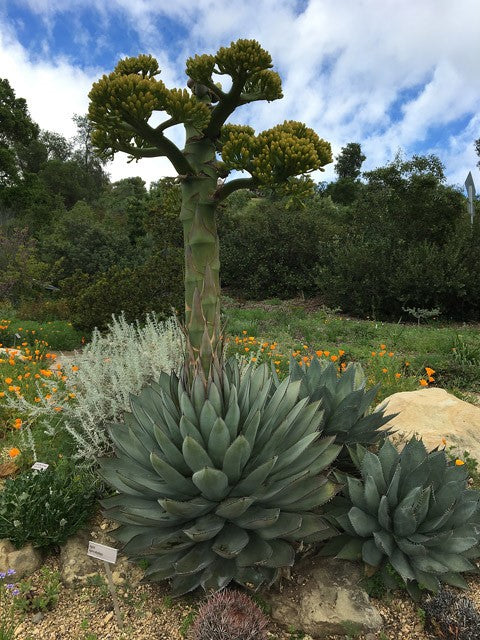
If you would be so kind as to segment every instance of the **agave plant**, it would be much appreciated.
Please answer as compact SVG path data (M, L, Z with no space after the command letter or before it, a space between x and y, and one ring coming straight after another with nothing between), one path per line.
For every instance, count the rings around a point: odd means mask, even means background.
M290 380L300 382L299 398L308 398L312 402L320 401L323 414L321 428L324 435L335 436L336 443L343 445L344 449L339 456L336 463L337 468L352 471L351 461L346 446L360 444L367 446L381 441L392 432L380 429L397 414L384 416L385 409L369 414L369 410L378 390L379 384L366 391L366 380L361 364L351 362L344 371L339 374L336 366L331 362L325 362L314 356L309 367L301 367L293 357L290 362ZM280 384L279 378L275 376L276 386Z
M294 542L324 540L337 532L314 510L334 496L337 486L322 473L338 455L340 446L334 444L334 436L320 438L321 413L318 401L310 403L308 398L298 399L301 382L285 379L272 394L272 380L267 365L247 369L241 379L235 359L214 370L208 381L198 373L188 385L189 377L163 374L158 382L144 389L131 403L132 413L126 414L124 423L111 425L110 432L118 458L101 460L102 475L119 493L103 502L107 517L121 524L114 534L130 557L150 559L146 577L155 581L172 578L173 594L180 595L201 585L207 590L218 590L233 580L243 585L255 587L274 580L280 568L293 565L295 553Z
M342 559L362 559L368 565L369 573L379 571L387 587L391 587L391 573L387 570L389 564L399 574L413 597L419 594L419 586L437 593L441 582L465 588L467 584L460 573L477 569L469 560L480 556L480 493L467 487L467 473L464 467L449 463L443 450L435 450L428 453L422 441L412 438L400 454L389 440L385 441L377 456L358 444L351 456L361 473L361 479L336 474L345 484L342 497L337 498L331 510L332 521L344 532L326 544L322 551L323 556L333 554Z

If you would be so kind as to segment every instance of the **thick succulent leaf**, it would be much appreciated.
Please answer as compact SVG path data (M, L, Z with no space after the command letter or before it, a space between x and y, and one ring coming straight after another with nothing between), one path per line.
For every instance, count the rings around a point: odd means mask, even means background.
M415 568L419 570L424 572L437 574L445 573L449 570L443 563L433 558L429 555L425 556L426 557L420 556L412 558L412 563Z
M353 539L350 539L337 553L335 557L339 559L350 560L358 560L361 558L363 543L363 541L357 538Z
M399 454L396 448L388 438L387 438L380 449L378 455L381 464L383 475L386 481L389 486L399 460Z
M338 486L331 482L327 482L319 487L317 490L310 493L306 496L294 502L289 503L288 508L289 510L301 512L308 511L320 506L331 499L338 490Z
M210 433L216 420L218 415L213 406L211 402L208 399L204 404L200 414L199 421L200 431L203 439L205 443L208 443Z
M393 528L396 536L402 537L406 537L412 534L417 530L418 524L415 518L414 510L411 508L407 508L400 506L396 508L393 517Z
M223 413L223 403L221 394L217 386L214 382L211 382L208 393L208 398L215 410L217 414L217 416L221 416Z
M475 546L479 541L479 537L455 537L455 533L450 538L445 548L441 549L436 548L441 552L461 553Z
M279 575L279 570L272 568L256 566L257 567L245 567L239 568L235 576L235 581L240 584L249 589L258 589L263 583L268 587L272 585L277 579Z
M244 513L234 520L235 524L246 529L257 529L269 526L276 522L280 514L280 508L268 509L256 506L252 506Z
M293 407L296 403L300 386L300 381L292 382L287 377L276 390L266 406L263 416L264 429L260 432L260 439L264 433L270 433L269 426L272 424L279 424Z
M215 511L217 515L228 520L232 520L242 515L255 501L254 497L246 496L244 497L228 498L219 505Z
M390 557L390 562L393 567L406 583L407 580L414 580L415 578L414 572L412 567L407 557L400 549L396 548L393 552ZM419 568L416 561L424 560L424 558L419 557L415 559L415 565Z
M100 465L99 475L109 484L122 493L126 493L133 496L137 495L142 498L151 497L157 497L164 484L154 474L144 470L138 465L126 460L122 460L111 458L104 458L99 461ZM131 486L129 479L132 475L132 480L139 478L139 474L145 476L147 481L147 485L144 493L144 486L135 481L134 486ZM124 480L120 477L120 472L126 480Z
M255 493L264 482L271 472L275 465L278 457L274 457L267 461L254 470L241 480L233 489L230 494L231 497L238 496L249 496Z
M188 471L194 473L206 467L214 467L215 465L203 447L195 440L192 437L188 436L184 439L182 450L184 458L188 466Z
M232 387L229 399L228 407L227 412L224 419L230 435L230 440L233 441L237 435L238 431L239 424L240 418L240 410L238 405L237 396L237 391L235 387Z
M211 549L219 556L229 559L238 556L242 550L246 547L249 541L249 535L245 530L230 523L227 523L217 537Z
M165 404L160 407L162 415L162 419L161 424L166 425L172 441L177 447L181 447L182 439L181 433L179 431L179 424L181 424L181 418L174 417ZM162 402L164 402L164 395L162 391Z
M117 474L120 481L138 491L141 492L144 497L146 496L157 499L159 496L170 497L174 497L180 499L185 499L191 497L185 493L181 493L179 489L173 488L164 482L153 480L145 474L133 477L131 472L118 471Z
M282 421L278 421L271 430L264 432L260 429L261 436L257 439L255 451L260 451L260 456L255 459L262 460L267 459L275 452L281 455L281 453L300 440L308 427L308 423L302 419L302 411L309 400L306 398L297 403Z
M302 520L301 514L293 513L281 512L275 523L271 525L258 530L258 534L264 539L269 540L290 536L300 529Z
M392 524L389 510L388 501L386 496L382 496L379 505L377 515L379 523L384 530L391 531L392 529Z
M186 416L195 426L199 427L198 418L191 400L187 392L185 390L180 396L180 406L182 414Z
M363 543L362 550L362 558L365 563L373 567L378 567L381 563L384 557L383 552L378 548L373 539L370 539Z
M150 554L152 549L156 548L159 545L163 545L173 543L180 543L187 538L176 527L171 527L160 532L157 527L153 532L141 533L130 540L123 546L122 551L130 556L146 556ZM188 541L187 547L190 548L193 543Z
M429 510L431 491L431 486L427 486L423 491L414 508L415 516L416 519L419 524L424 521L427 515Z
M312 499L313 506L319 506L330 500L334 496L337 491L337 486L322 476L316 476L312 478L307 478L303 480L284 492L267 501L268 504L276 504L280 507L290 510L296 510L299 504L304 504L307 499Z
M458 572L475 571L477 566L474 565L461 555L453 553L438 553L433 550L430 550L430 557L442 563L447 569L447 570L456 573Z
M171 440L169 436L161 429L156 425L154 425L154 432L156 441L166 458L167 462L181 473L187 475L190 471L186 463L183 455Z
M195 573L197 574L177 575L172 579L171 585L171 593L173 597L178 597L194 590L199 587L202 581L202 573Z
M210 467L206 467L194 473L192 477L192 480L194 484L201 492L204 497L210 500L217 501L222 500L227 494L229 489L228 484L228 477L221 471Z
M184 553L177 551L175 552L166 553L154 559L149 565L145 571L145 577L152 576L152 580L161 580L166 579L155 574L165 571L173 571L169 577L175 573L174 564Z
M150 452L135 435L132 429L122 424L118 424L113 428L109 428L109 433L116 450L135 463L148 469Z
M195 376L192 386L192 391L191 398L194 409L197 416L199 416L206 398L204 384L200 376Z
M204 515L212 510L215 506L215 502L212 502L200 496L187 501L178 501L170 499L159 499L158 502L168 513L187 519L193 519Z
M366 501L363 484L362 480L355 478L351 476L347 476L346 480L347 482L346 488L347 494L353 505L356 506L364 511L368 511L367 501Z
M261 412L258 410L254 413L249 414L242 429L242 434L245 438L249 444L251 451L255 445L256 437L261 419Z
M450 517L453 510L454 509L450 508L446 512L439 516L435 518L425 520L419 525L418 530L419 533L427 533L440 532L442 528L448 521Z
M216 559L215 553L212 551L210 541L196 544L181 558L175 562L175 568L178 575L198 573L210 564Z
M184 416L182 416L179 425L180 433L183 439L189 436L195 440L198 444L204 448L206 447L206 443L203 437L198 429Z
M373 515L377 514L380 502L380 496L373 476L367 475L364 486L364 498L366 506L366 511Z
M348 513L348 517L352 526L357 534L362 537L370 537L374 532L379 530L380 528L378 520L374 517L355 506L350 509Z
M440 577L442 582L455 587L463 589L468 589L468 584L462 576L458 574L450 572L445 572L447 573L442 573Z
M412 542L406 538L398 538L397 536L396 541L397 545L401 551L403 551L407 556L411 558L419 556L424 556L428 553L424 545Z
M243 435L239 435L231 444L226 451L223 462L223 471L232 485L233 484L237 483L242 476L242 472L250 456L251 450L247 440Z
M325 539L325 535L331 536L334 535L334 531L327 521L320 515L311 513L301 514L302 518L301 526L291 537L296 540L304 540L309 539L309 541L320 540Z
M387 490L386 495L389 507L392 511L397 506L399 501L398 494L401 476L401 467L397 466L391 480Z
M269 373L267 364L261 364L256 370L253 374L251 378L249 393L250 395L250 404L252 404L257 397L260 392L265 386L269 381Z
M208 452L216 467L221 468L223 464L226 452L230 444L230 433L223 419L219 416L213 425L208 442Z
M367 450L363 458L362 465L362 475L364 479L369 475L373 477L379 493L384 494L387 489L387 485L383 473L382 467L379 458L371 452Z
M269 544L272 548L273 552L271 556L263 561L262 564L268 567L277 568L291 566L293 566L295 558L295 552L292 545L282 540L271 540Z
M198 518L192 526L182 530L186 535L195 542L208 540L216 536L221 530L225 524L225 520L213 514L208 514L208 515Z
M279 471L275 468L271 476L272 480L274 481L293 476L305 469L311 469L311 475L314 475L313 466L318 469L319 464L324 464L325 468L338 454L341 448L332 444L335 439L333 436L328 438L322 438L317 440L305 450L303 454L295 462ZM318 459L318 465L316 462Z
M283 479L276 482L272 482L270 477L265 485L259 488L254 494L258 501L263 504L272 503L276 503L276 496L295 487L297 483L310 476L309 470L307 469L295 475Z
M389 532L385 531L378 531L373 533L373 537L376 545L385 555L390 556L393 554L396 545L395 541L393 537Z
M201 583L204 589L207 593L212 592L216 592L226 587L235 576L236 570L236 566L234 561L225 559L217 556L215 562L205 569L202 575Z
M409 474L414 469L420 465L427 456L427 451L422 441L414 437L412 437L407 443L400 454L401 464L404 460L408 460L406 467Z
M416 579L420 588L427 589L435 593L437 592L440 586L439 580L436 576L426 572L421 571L413 567L415 576Z
M267 560L272 556L273 550L272 546L269 543L253 533L249 534L249 542L237 557L236 562L239 567L246 567Z
M282 452L278 457L276 468L279 471L289 466L302 455L305 450L318 438L319 434L317 432L306 436L286 451Z
M168 485L173 488L173 487L178 488L178 492L192 496L198 495L198 491L190 478L186 478L170 465L154 453L150 453L150 461L152 466L156 472L164 481Z

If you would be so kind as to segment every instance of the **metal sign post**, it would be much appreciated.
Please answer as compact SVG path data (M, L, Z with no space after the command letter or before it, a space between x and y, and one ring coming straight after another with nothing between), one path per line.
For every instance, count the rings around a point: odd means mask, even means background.
M468 199L468 211L470 215L471 224L473 225L474 211L474 204L473 200L476 194L475 187L473 179L471 172L469 172L465 182L465 186L467 191Z
M115 614L118 626L121 631L124 627L120 611L118 600L109 563L115 564L117 557L117 549L91 541L90 540L87 555L103 561L107 577L108 585L112 597Z

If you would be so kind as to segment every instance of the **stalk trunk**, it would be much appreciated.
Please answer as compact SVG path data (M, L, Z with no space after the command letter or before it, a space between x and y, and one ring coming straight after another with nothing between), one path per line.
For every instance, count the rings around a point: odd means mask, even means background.
M215 149L211 140L190 138L187 142L184 153L197 173L182 178L182 203L180 217L183 225L185 256L185 322L189 345L190 364L196 370L203 370L205 377L209 376L213 358L217 350L220 333L220 319L219 242L215 218L216 206L213 196L217 186L217 174L213 165L215 161Z

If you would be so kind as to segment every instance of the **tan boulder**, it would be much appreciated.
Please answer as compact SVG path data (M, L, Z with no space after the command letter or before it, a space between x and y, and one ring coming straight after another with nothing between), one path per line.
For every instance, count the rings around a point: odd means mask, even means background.
M30 575L42 566L43 562L43 557L41 552L33 547L31 542L20 549L16 549L9 540L3 538L0 542L0 571L5 572L9 569L15 570L15 579L17 580Z
M360 634L379 630L383 625L383 620L379 611L371 604L368 596L362 586L363 571L360 564L336 559L320 557L307 557L293 567L290 580L283 584L281 592L271 590L262 592L262 597L271 605L271 615L275 622L286 629L294 629L310 635L312 639L321 640L336 635L354 637Z
M480 408L457 398L443 389L437 388L430 388L409 392L399 392L388 397L377 407L377 411L385 407L385 414L399 413L384 428L390 427L397 432L394 437L407 439L411 436L416 435L422 438L427 448L432 449L438 446L443 447L442 438L445 438L447 448L452 447L458 455L462 455L464 451L468 451L471 456L480 461Z

